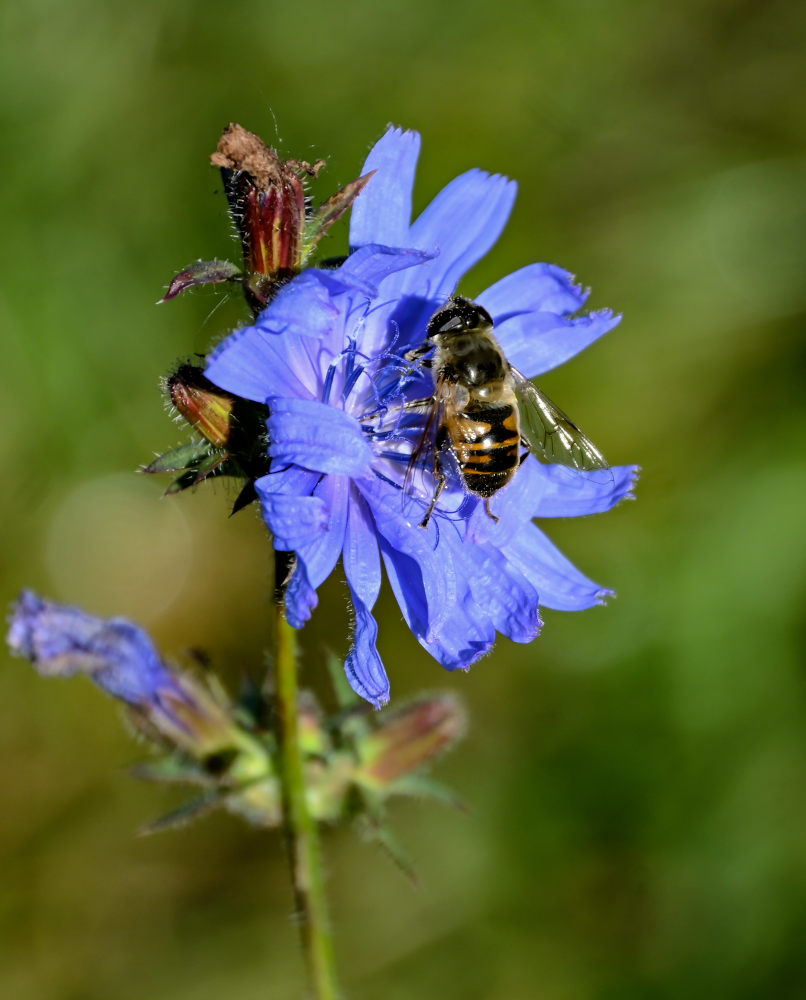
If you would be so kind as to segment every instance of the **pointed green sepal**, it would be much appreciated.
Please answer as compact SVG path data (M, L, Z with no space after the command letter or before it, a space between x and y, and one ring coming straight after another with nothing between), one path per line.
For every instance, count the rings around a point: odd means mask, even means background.
M245 508L258 499L258 495L256 491L254 481L250 480L243 487L234 501L230 516L233 516L241 510Z
M129 769L129 773L142 780L167 783L184 782L204 784L208 784L210 780L209 774L198 762L189 758L176 755L169 754L150 760L144 761L134 765Z
M187 826L191 822L222 806L224 798L216 792L211 794L203 795L191 800L174 810L141 827L138 832L142 835L149 835L167 830L173 830Z
M372 177L376 171L371 172L349 183L325 201L312 215L306 222L302 256L302 263L304 264L319 242L326 234L335 222L339 220L347 211Z
M160 304L173 299L183 292L190 288L202 285L241 281L243 276L239 268L231 262L227 261L211 260L213 261L199 261L180 272L172 279L164 296L159 302Z
M420 882L412 858L392 830L383 822L363 817L357 823L359 831L366 839L377 844L405 877L410 881L415 888L419 888Z
M148 466L143 467L141 471L147 474L152 474L187 471L198 466L199 462L209 454L211 446L208 441L202 442L190 442L164 453L156 458Z
M452 788L428 777L416 774L412 774L399 779L388 789L391 794L435 801L465 813L470 813L470 808L465 800L460 797Z

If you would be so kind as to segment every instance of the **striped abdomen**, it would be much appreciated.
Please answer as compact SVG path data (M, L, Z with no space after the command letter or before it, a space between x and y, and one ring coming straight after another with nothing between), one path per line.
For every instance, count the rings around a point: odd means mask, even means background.
M520 435L518 409L515 403L488 403L451 411L446 409L445 422L466 488L471 492L482 497L489 498L508 483L518 467L520 459Z

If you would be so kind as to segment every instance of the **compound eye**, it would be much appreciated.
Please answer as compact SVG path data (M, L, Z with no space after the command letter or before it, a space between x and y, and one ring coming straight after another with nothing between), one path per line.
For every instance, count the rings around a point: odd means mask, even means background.
M453 303L449 303L436 312L429 322L427 329L427 337L432 338L443 334L458 333L465 329L465 325L462 310Z
M474 316L473 323L473 327L488 326L493 327L493 319L485 308L475 303L471 303L475 314Z
M427 334L430 338L443 334L456 334L477 330L481 327L492 327L493 323L492 319L488 313L483 307L472 301L455 295L448 303L435 313L428 325Z

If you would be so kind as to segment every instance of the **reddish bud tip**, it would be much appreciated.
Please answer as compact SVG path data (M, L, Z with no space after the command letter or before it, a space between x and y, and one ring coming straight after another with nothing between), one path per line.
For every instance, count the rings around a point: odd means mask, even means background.
M188 267L173 278L166 293L160 303L171 300L176 297L188 288L201 285L237 281L242 279L241 273L237 266L228 261L200 261Z
M205 377L201 369L192 365L184 364L166 381L172 403L183 417L208 441L216 447L224 447L229 441L232 433L234 398L217 387Z
M466 721L464 709L458 699L449 694L441 694L421 699L397 711L361 742L360 753L363 763L362 774L370 783L386 786L420 769L458 741L465 731Z

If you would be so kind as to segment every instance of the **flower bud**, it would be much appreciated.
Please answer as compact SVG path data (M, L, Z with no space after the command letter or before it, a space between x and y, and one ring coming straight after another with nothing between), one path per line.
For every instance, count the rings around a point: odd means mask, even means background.
M176 297L186 289L203 285L230 282L240 282L243 277L240 271L235 265L228 261L212 260L214 261L198 261L176 275L171 281L167 291L160 302L166 302Z
M208 441L216 447L224 447L229 443L232 433L235 398L217 387L205 377L201 368L188 364L183 364L167 380L167 386L171 401L179 413Z
M355 779L368 787L385 788L423 768L462 737L466 727L465 712L459 700L449 693L442 693L418 699L382 720L377 728L361 738L358 747L361 763Z

